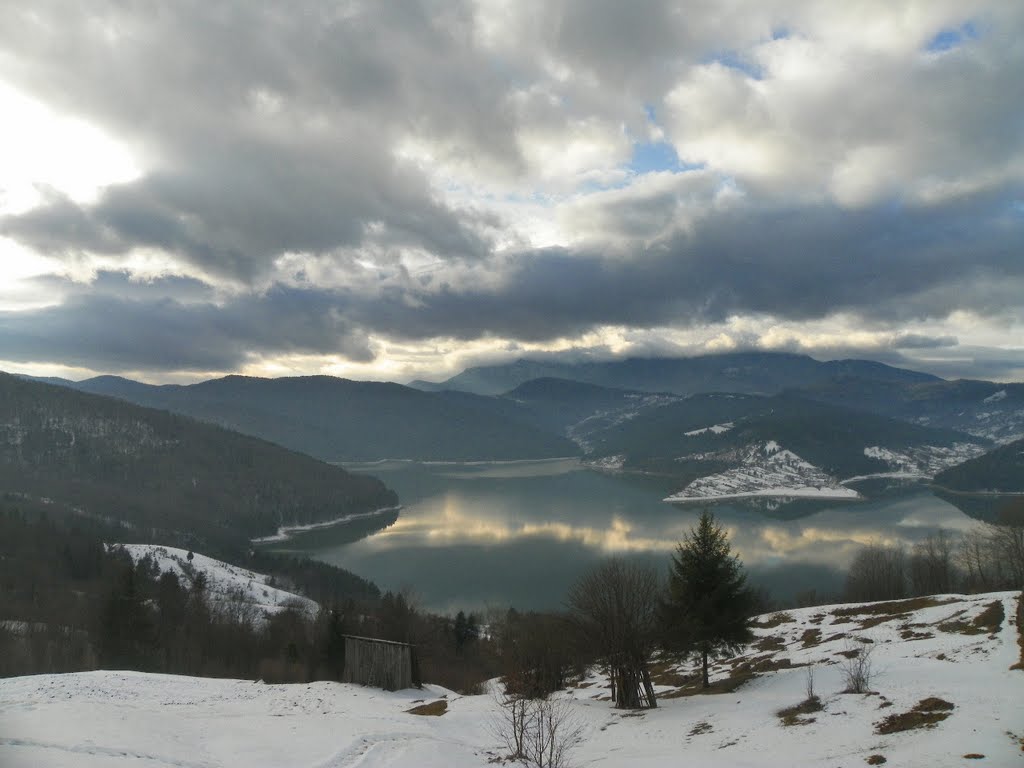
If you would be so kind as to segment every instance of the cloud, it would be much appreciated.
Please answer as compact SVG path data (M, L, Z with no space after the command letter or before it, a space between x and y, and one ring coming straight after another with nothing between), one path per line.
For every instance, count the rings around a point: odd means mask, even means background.
M178 2L157 15L126 5L86 5L53 1L0 8L0 31L7 31L0 80L114 139L139 171L86 197L43 186L39 205L0 218L0 234L63 264L66 270L25 284L52 293L51 305L0 314L0 358L133 370L228 370L277 355L338 357L370 365L384 349L471 340L482 355L545 347L609 353L771 343L799 348L811 335L798 329L841 316L850 339L814 348L867 349L895 358L948 360L977 336L977 328L1015 327L1022 318L1024 222L1024 50L1016 43L1024 29L1024 10L996 1L965 8L952 0L813 5L783 1L726 4L653 1L639 9L612 1L423 0L419 2L309 2L298 11L270 1ZM681 162L656 173L633 163L638 148L656 145ZM1007 370L1012 360L974 355L984 370ZM727 327L736 317L757 321L749 337Z

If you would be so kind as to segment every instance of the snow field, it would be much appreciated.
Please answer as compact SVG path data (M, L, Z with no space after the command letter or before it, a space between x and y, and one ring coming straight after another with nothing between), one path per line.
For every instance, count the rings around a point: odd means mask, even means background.
M681 766L859 766L876 753L895 766L1014 766L1024 764L1024 672L1010 669L1020 658L1016 621L1018 591L965 597L953 595L897 603L815 607L761 616L755 642L742 657L716 664L711 683L720 685L745 664L761 665L761 673L729 693L685 696L694 667L682 666L658 675L659 709L635 713L613 710L600 674L561 694L586 733L572 757L574 766ZM498 706L492 696L462 697L434 686L392 693L326 681L304 685L270 685L249 681L204 679L128 672L103 671L0 680L0 762L5 768L123 766L206 768L343 768L347 767L480 768L501 754L492 728ZM875 725L889 714L909 711L919 700L933 695L954 704L950 717L930 729L878 735ZM873 694L844 694L843 652L872 639ZM813 664L815 691L825 707L806 725L783 726L776 712L805 699L806 674L804 664ZM440 717L411 715L408 708L447 697L448 711ZM994 604L1002 608L1002 618L993 630ZM967 753L985 754L984 761L965 760Z

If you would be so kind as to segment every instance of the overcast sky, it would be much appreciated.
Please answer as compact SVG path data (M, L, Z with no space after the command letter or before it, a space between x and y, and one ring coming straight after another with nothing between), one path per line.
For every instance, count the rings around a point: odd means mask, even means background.
M443 378L473 364L553 353L592 358L755 349L801 351L822 359L858 355L953 377L1024 380L1024 4L1015 0L881 0L877 2L532 0L311 2L176 0L164 3L0 1L0 369L79 378L109 371L151 381L189 381L236 371L262 376L319 373L379 379Z

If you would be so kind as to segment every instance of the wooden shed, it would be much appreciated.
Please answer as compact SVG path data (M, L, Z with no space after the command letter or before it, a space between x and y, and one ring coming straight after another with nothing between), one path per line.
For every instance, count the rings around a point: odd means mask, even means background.
M419 667L414 646L410 644L360 636L345 635L345 656L342 682L354 683L391 690L396 690L421 686Z

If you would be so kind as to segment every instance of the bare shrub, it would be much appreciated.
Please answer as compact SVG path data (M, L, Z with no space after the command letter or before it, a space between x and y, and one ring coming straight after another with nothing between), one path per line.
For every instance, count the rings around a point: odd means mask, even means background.
M872 659L874 648L873 644L861 642L858 647L849 642L844 653L845 658L841 669L846 686L843 692L860 694L871 692L871 682L875 673L873 668Z
M521 761L534 768L568 768L571 751L582 741L584 730L566 699L531 699L514 694L501 696L498 700L498 714L493 724L494 733L507 750L509 759Z
M810 665L805 668L805 695L806 700L809 700L817 698L815 693L814 684L814 665Z

